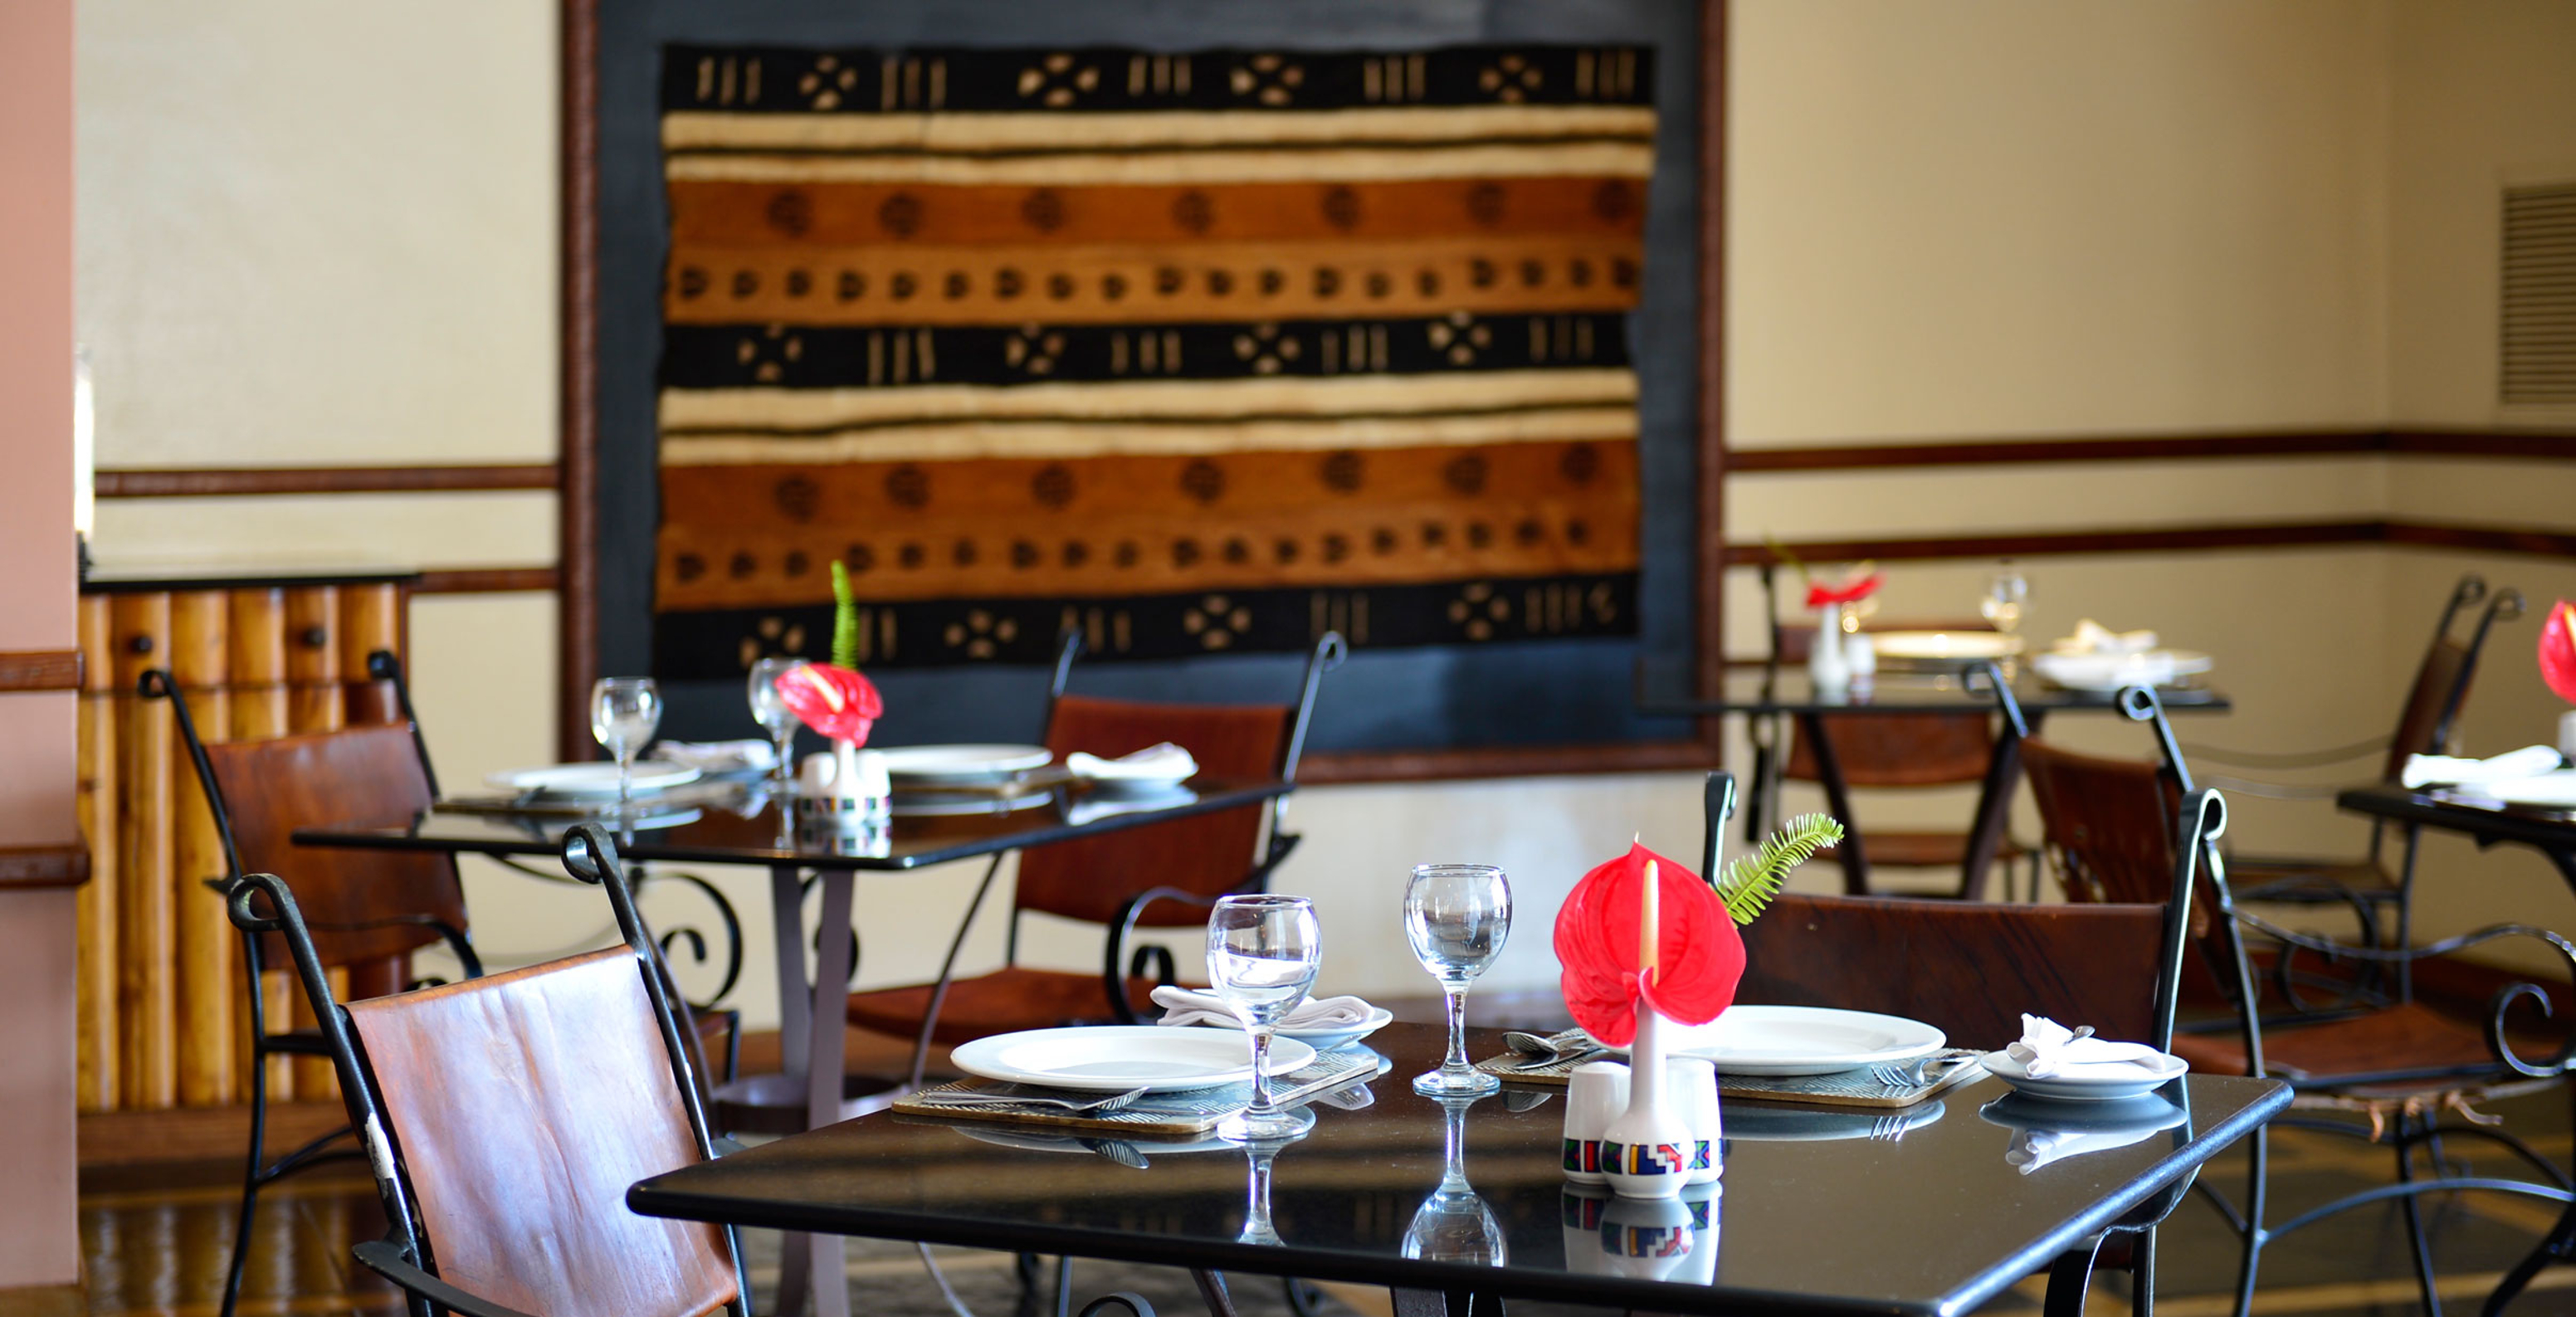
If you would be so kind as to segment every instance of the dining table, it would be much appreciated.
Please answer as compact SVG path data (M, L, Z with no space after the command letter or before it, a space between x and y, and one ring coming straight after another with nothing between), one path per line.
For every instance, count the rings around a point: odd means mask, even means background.
M781 1019L781 1072L739 1078L716 1089L717 1107L749 1117L786 1112L788 1128L818 1128L883 1106L902 1088L900 1081L847 1075L843 999L857 967L856 937L827 934L852 928L855 881L859 873L904 873L1191 816L1261 804L1294 791L1289 780L1198 777L1172 788L1132 797L1066 782L1026 796L997 795L989 808L896 816L880 827L856 830L806 828L765 780L693 784L637 800L622 816L561 811L509 812L482 800L435 806L403 822L378 826L340 825L297 829L292 838L297 845L557 860L565 831L586 820L614 827L621 856L631 863L747 865L768 869ZM817 1317L846 1317L840 1282L844 1264L836 1237L828 1248L792 1242L786 1271L817 1277ZM821 891L811 979L802 913L808 872Z
M1490 1312L1492 1300L1531 1299L1671 1313L1961 1314L2032 1274L2049 1274L2049 1312L2077 1311L2101 1241L2127 1230L2152 1257L2152 1225L2184 1195L2201 1164L2287 1106L2291 1090L2274 1079L2189 1074L2145 1098L2161 1114L2105 1137L2105 1104L2036 1103L1990 1077L1963 1082L1900 1112L1726 1100L1721 1179L1661 1202L1621 1199L1564 1178L1562 1091L1509 1083L1494 1097L1437 1100L1414 1093L1411 1077L1440 1061L1446 1033L1436 1026L1393 1024L1360 1043L1392 1061L1373 1081L1335 1094L1309 1133L1287 1142L1147 1141L1080 1129L880 1112L639 1181L627 1193L631 1210L655 1217L1190 1268L1215 1317L1231 1317L1228 1272L1387 1287L1407 1317ZM1501 1053L1498 1033L1472 1030L1473 1055Z
M2118 689L2076 689L2043 682L2023 666L1988 661L1921 671L1885 670L1841 685L1819 685L1803 666L1758 659L1730 666L1705 683L1679 662L1640 662L1635 704L1641 713L1659 717L1744 717L1750 721L1793 720L1813 753L1828 812L1839 820L1853 819L1849 788L1823 725L1830 718L1864 715L1951 715L1985 710L1998 716L1999 728L1974 808L1959 892L1965 900L1982 900L1985 881L2007 835L2012 796L2020 775L2019 742L2038 733L2049 714L2118 714ZM1748 830L1767 826L1778 796L1785 751L1758 756L1745 813ZM2158 699L2170 713L2226 713L2234 707L2224 692L2193 682L2157 687ZM1866 838L1855 828L1835 847L1848 895L1870 895Z

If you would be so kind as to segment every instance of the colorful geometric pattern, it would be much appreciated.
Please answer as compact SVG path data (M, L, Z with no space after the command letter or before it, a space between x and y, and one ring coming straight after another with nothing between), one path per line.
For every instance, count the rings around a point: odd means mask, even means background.
M762 652L814 652L828 632L830 560L846 563L862 603L863 663L883 668L1046 660L1067 627L1105 659L1304 649L1327 628L1374 647L1634 634L1640 497L1626 313L1637 304L1653 136L1650 51L1629 47L1464 47L1401 53L965 49L888 51L672 47L663 50L661 137L671 228L663 300L654 670L681 679L734 675Z

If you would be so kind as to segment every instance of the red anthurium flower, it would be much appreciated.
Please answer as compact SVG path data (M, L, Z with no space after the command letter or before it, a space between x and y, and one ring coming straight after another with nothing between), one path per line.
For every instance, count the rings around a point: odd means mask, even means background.
M2561 698L2576 705L2576 606L2559 599L2550 608L2538 639L2538 665L2545 682Z
M1871 595L1884 583L1884 573L1877 571L1856 571L1837 582L1810 584L1805 605L1810 608L1818 608L1833 604L1856 602Z
M778 676L774 685L783 702L807 727L832 740L864 745L875 719L883 713L882 697L869 679L855 670L834 665L809 663L792 668Z
M1627 854L1594 868L1579 881L1560 909L1554 935L1564 999L1576 1022L1602 1043L1622 1047L1634 1040L1636 1004L1641 1000L1665 1017L1686 1024L1705 1024L1731 1004L1747 958L1734 921L1711 888L1685 867L1635 844ZM1650 860L1657 869L1656 969L1642 976L1638 965L1644 873Z

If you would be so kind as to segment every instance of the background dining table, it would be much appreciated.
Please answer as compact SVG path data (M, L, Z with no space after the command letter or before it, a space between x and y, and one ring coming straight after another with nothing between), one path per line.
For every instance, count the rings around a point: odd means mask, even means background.
M1979 710L1996 711L2002 720L1972 819L1960 891L1965 900L1983 899L1983 885L2007 834L2013 788L2019 778L2018 741L2037 734L2049 713L2118 713L2117 690L2076 690L2048 684L2016 667L1999 685L1993 679L2000 665L1989 663L1942 671L1885 670L1842 687L1819 687L1804 667L1771 662L1729 667L1712 688L1701 689L1686 666L1677 662L1641 662L1636 673L1638 711L1656 717L1744 717L1794 720L1812 748L1829 813L1840 820L1853 818L1849 789L1824 730L1824 719L1858 715L1952 715ZM1786 753L1776 753L1752 775L1745 817L1749 829L1767 825L1780 788L1779 772ZM2225 713L2234 707L2226 694L2203 685L2159 687L2157 696L2169 712ZM1835 848L1849 894L1869 893L1866 837L1856 831Z
M817 940L813 977L807 980L803 918L804 874L813 872L821 889L818 930L851 928L855 877L858 872L903 872L1260 803L1293 792L1293 782L1201 778L1176 790L1132 800L1057 786L1033 807L895 818L880 831L853 834L803 831L760 783L710 784L638 802L639 823L617 837L621 854L630 862L753 865L769 869L781 1014L781 1074L745 1077L717 1090L721 1107L802 1110L801 1128L818 1128L882 1105L895 1087L847 1077L843 999L856 968L854 938L824 936ZM477 809L433 808L400 825L301 828L292 835L297 845L478 854L556 860L569 827L599 816L506 813ZM816 1280L817 1317L846 1317L842 1254L836 1239L806 1259ZM806 1271L790 1256L789 1274Z
M2086 1284L2095 1245L2113 1225L2150 1226L2181 1197L2201 1163L2288 1105L2290 1090L2276 1080L2190 1075L2144 1099L2161 1111L2132 1142L2028 1164L2056 1120L2078 1137L2107 1118L2104 1104L2031 1104L1992 1078L1970 1082L1900 1113L1728 1101L1723 1181L1659 1207L1567 1184L1560 1169L1563 1103L1544 1091L1518 1088L1450 1108L1411 1091L1411 1077L1439 1061L1445 1035L1436 1027L1396 1024L1365 1042L1392 1059L1358 1110L1322 1108L1312 1133L1286 1144L1154 1143L1086 1130L875 1114L639 1182L627 1202L642 1215L1186 1267L1202 1272L1202 1291L1222 1294L1221 1272L1241 1272L1391 1287L1402 1311L1466 1315L1474 1298L1529 1298L1659 1312L1957 1314L2043 1269L2057 1286ZM1472 1203L1443 1192L1445 1143L1455 1147ZM1498 1053L1499 1034L1473 1031L1472 1055Z

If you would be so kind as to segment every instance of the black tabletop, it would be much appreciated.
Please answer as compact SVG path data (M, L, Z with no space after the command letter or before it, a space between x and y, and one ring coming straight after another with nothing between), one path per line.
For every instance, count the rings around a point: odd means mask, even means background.
M647 1215L1435 1290L1458 1290L1658 1311L1958 1313L2044 1267L2059 1253L2148 1200L2288 1103L2288 1088L2270 1080L2192 1076L2133 1106L2032 1105L1993 1080L1977 1081L1904 1113L1728 1102L1723 1191L1677 1207L1622 1201L1566 1184L1560 1170L1563 1100L1538 1089L1482 1099L1464 1111L1464 1173L1495 1225L1489 1238L1455 1199L1435 1201L1443 1170L1443 1109L1411 1091L1410 1077L1436 1064L1442 1037L1430 1026L1393 1025L1368 1041L1395 1061L1364 1110L1321 1109L1313 1132L1274 1151L1272 1221L1278 1243L1243 1241L1253 1151L1218 1143L1105 1147L1097 1135L879 1114L814 1131L636 1184L627 1201ZM1494 1264L1431 1260L1425 1254L1461 1244L1500 1248ZM2143 1134L2133 1143L2077 1154L2058 1135L2105 1144L2105 1127ZM2025 1168L2006 1157L2037 1142L2064 1154ZM1673 1211L1705 1218L1675 1253ZM1496 1035L1484 1034L1473 1053L1499 1051Z
M1103 833L1179 817L1253 805L1292 792L1294 784L1278 780L1234 781L1200 777L1178 790L1137 799L1060 788L1032 807L935 816L897 816L889 827L876 834L816 833L798 829L756 783L721 784L666 793L630 830L620 829L619 850L629 860L770 865L857 870L903 870ZM582 818L434 809L399 827L307 827L292 834L298 845L547 856L559 853L563 834ZM593 820L618 829L613 817Z
M2392 783L2344 790L2336 797L2339 807L2359 813L2466 833L2484 843L2509 841L2527 844L2558 854L2576 852L2576 810L2504 803L2464 789L2433 787L2413 790Z
M1692 683L1680 667L1641 666L1637 701L1640 712L1658 716L1699 716L1729 714L1776 714L1949 713L1996 707L1980 673L1972 686L1967 674L1885 671L1841 690L1818 690L1803 666L1730 668L1714 697L1694 695ZM2024 711L2114 710L2116 693L2069 690L2044 683L2024 672L2013 680L2014 695ZM2206 687L2186 684L2158 688L2159 699L2170 710L2225 711L2231 707L2226 695Z

